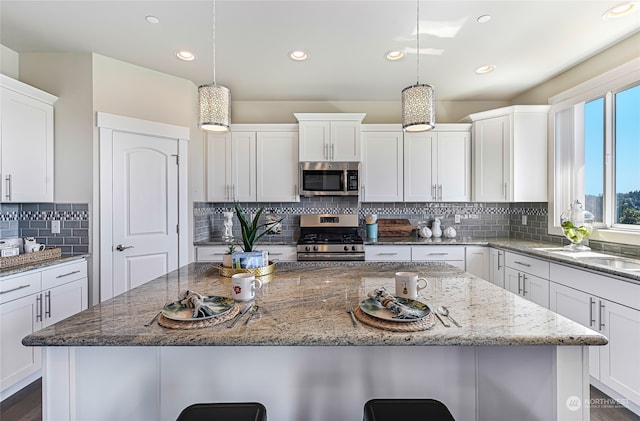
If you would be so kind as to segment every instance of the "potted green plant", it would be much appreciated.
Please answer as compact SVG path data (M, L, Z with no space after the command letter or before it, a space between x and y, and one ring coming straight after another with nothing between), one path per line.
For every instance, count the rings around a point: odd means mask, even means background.
M240 222L243 245L243 250L246 252L254 251L254 247L258 240L271 231L276 227L278 222L281 222L283 218L281 218L277 221L270 221L267 223L260 224L260 218L265 208L260 208L251 222L248 218L238 202L235 202L235 208L236 214ZM261 228L264 231L260 232Z

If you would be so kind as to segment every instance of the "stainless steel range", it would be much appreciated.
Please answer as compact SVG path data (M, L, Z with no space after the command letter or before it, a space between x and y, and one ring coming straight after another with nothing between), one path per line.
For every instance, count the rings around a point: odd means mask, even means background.
M313 215L300 215L300 238L297 243L297 261L364 261L364 246L362 237L358 234L358 215L331 214L317 214Z

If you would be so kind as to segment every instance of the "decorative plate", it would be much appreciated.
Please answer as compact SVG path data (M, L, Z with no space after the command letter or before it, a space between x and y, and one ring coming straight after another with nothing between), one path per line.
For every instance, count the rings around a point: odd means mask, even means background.
M208 296L203 299L205 305L213 311L213 315L205 317L193 318L192 315L192 309L182 304L178 301L167 305L162 309L163 316L169 319L179 321L190 321L203 320L218 317L230 311L235 306L235 302L231 297L213 296Z
M390 310L382 306L382 305L379 301L372 298L367 298L360 303L360 307L363 312L373 317L383 320L398 322L413 322L422 320L429 315L431 311L427 305L419 301L401 297L395 297L400 309L400 312L412 318L406 318L401 315L403 314L396 315Z

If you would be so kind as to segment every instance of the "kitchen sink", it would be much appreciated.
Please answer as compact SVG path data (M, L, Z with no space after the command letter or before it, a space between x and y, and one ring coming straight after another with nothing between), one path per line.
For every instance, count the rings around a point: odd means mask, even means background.
M640 271L640 263L628 259L612 256L603 256L599 257L586 257L579 259L585 263L609 267L615 269L625 270L630 271Z

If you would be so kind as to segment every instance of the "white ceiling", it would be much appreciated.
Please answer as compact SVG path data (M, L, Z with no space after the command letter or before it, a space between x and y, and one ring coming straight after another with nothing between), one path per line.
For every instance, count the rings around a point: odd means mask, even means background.
M400 0L349 0L335 1L313 0L282 1L278 0L216 0L216 82L230 88L233 100L397 101L403 88L416 82L416 2ZM640 30L640 13L614 21L602 20L603 11L623 1L599 0L541 1L421 0L420 7L420 82L435 85L437 100L509 100L524 91L566 70ZM212 83L213 78L212 1L60 1L0 0L0 43L17 52L92 52L191 80L196 84ZM400 62L388 62L383 55L390 49L405 49L410 53ZM305 62L295 62L288 58L288 52L300 48L308 50L312 56ZM190 49L199 57L194 62L181 62L175 58L175 51ZM485 64L497 65L497 70L487 75L475 75L474 68ZM476 23L477 17L486 14L493 16L487 24ZM149 24L144 20L148 14L159 18L160 24Z

